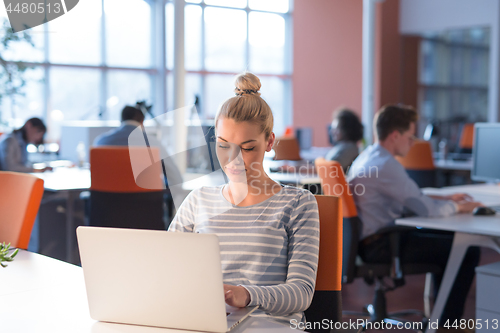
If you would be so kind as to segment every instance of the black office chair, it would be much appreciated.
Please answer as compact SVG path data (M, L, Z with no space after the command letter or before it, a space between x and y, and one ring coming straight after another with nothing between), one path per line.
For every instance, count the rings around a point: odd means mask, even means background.
M375 284L375 292L372 304L367 305L364 313L344 311L345 315L358 315L369 317L372 322L384 321L390 323L407 322L400 317L408 315L420 315L425 326L428 319L425 313L415 310L407 310L388 314L385 293L405 284L404 276L416 274L437 273L441 272L441 268L437 265L427 264L400 264L400 240L403 233L416 229L397 226L385 228L376 234L381 236L386 234L390 236L391 253L388 264L370 263L362 262L357 253L361 246L360 241L362 226L352 195L344 176L341 165L335 161L329 161L319 158L315 163L321 182L324 195L341 195L343 204L343 262L342 266L343 284L352 283L355 278L362 278L370 285ZM383 280L389 277L393 282L392 286L387 285Z

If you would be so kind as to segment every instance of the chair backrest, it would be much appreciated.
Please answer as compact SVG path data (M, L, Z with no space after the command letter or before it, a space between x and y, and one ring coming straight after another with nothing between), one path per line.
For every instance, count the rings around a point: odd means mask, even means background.
M405 169L410 170L435 170L432 149L430 142L421 140L417 140L410 149L407 155L404 157L397 156L396 159L402 164Z
M315 167L320 178L323 194L337 196L342 199L343 225L343 252L342 271L344 283L349 283L354 280L356 269L356 258L358 249L358 245L362 228L361 222L358 216L357 211L350 187L347 182L341 165L336 161L328 161L321 157L315 160Z
M90 157L91 185L89 224L93 226L162 230L166 227L163 220L164 185L161 175L161 167L158 148L106 146L90 148ZM130 162L132 157L134 161Z
M275 155L274 160L301 160L300 153L300 149L299 144L296 138L292 136L288 136L284 137L276 138L276 142L273 148Z
M436 169L434 163L432 149L430 142L421 140L417 140L411 148L406 156L404 157L397 156L396 158L403 166L406 170L409 176L416 182L419 187L436 187Z
M31 233L44 191L43 180L35 176L21 173L0 171L0 242L11 243L12 246L23 249L27 249L30 239Z
M162 182L160 162L155 163L147 168L150 163L149 154L152 154L153 161L159 161L159 149L155 147L148 148L136 147L103 146L90 148L91 190L116 193L136 193L158 191L164 187ZM145 163L144 168L145 172L135 179L130 156L137 157ZM145 187L138 186L138 181Z
M341 290L342 270L342 217L342 199L335 196L315 195L318 205L320 225L320 243L319 260L316 285L316 290Z
M459 146L460 149L465 150L472 150L473 146L474 134L474 124L472 123L468 123L463 125L460 137Z
M315 195L318 204L320 225L320 238L319 259L315 291L312 303L306 312L306 319L310 322L320 322L324 319L332 320L334 322L341 321L342 317L341 296L342 274L342 210L341 199L335 196Z
M342 167L339 162L326 160L322 157L315 159L315 164L316 170L321 181L322 190L322 194L327 195L338 196L342 198L343 211L343 217L352 217L357 216L357 211L351 191L347 183Z

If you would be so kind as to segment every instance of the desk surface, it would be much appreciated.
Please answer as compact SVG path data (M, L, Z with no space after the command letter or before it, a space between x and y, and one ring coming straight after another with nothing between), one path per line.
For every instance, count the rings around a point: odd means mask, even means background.
M43 173L34 173L32 174L44 180L44 189L52 191L89 190L91 183L90 170L78 168L62 168L56 168L52 171L48 171ZM193 174L186 174L183 176L185 181L182 186L185 190L189 191L202 186L217 186L225 182L220 171L211 175ZM315 173L301 171L294 173L268 172L268 175L274 180L288 184L303 184L320 183L320 179ZM279 164L284 164L280 161L275 161Z
M60 168L56 168L52 171L48 171L41 173L34 173L32 174L44 180L44 189L54 191L71 190L84 190L89 189L91 184L90 177L90 170L75 167L71 168L61 167Z
M93 321L90 317L87 301L82 270L80 267L37 254L21 250L14 261L8 264L8 267L0 271L0 299L1 327L2 332L21 333L29 332L46 333L81 333L185 333L191 331L105 323ZM264 318L252 318L242 324L242 327L235 332L255 333L260 332L282 333L296 331L286 326L281 325Z
M489 216L474 216L471 214L458 214L448 217L414 217L397 219L395 224L409 226L414 226L432 229L487 235L500 236L500 214ZM451 187L447 187L440 189L428 188L423 190L424 193L432 195L445 195L462 192L471 195L475 200L479 201L488 206L500 204L500 185L495 185L476 184L478 185L468 185Z
M396 219L396 224L415 227L422 227L431 229L452 231L455 232L453 243L448 259L439 291L431 315L430 322L434 323L440 318L454 281L467 249L470 246L484 246L492 248L500 253L500 247L498 241L498 237L500 237L500 215L488 216L474 216L471 214L459 214L453 216L437 218L430 218L416 217L400 219ZM482 201L484 204L491 205L500 203L500 187L497 185L468 185L464 186L451 187L440 189L425 189L424 192L428 194L435 194L446 195L452 193L464 192L472 196L475 200ZM435 333L436 329L432 327L428 327L426 333Z
M447 170L466 171L471 171L473 166L473 164L472 160L458 161L450 160L436 159L435 161L434 159L434 164L437 169Z

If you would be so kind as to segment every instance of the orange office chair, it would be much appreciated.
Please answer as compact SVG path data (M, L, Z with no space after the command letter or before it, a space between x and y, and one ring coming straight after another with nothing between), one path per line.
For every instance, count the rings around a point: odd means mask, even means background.
M275 155L274 160L301 160L300 153L300 149L299 144L296 138L292 136L282 136L284 137L277 138L274 146L273 147L274 152L275 150Z
M125 147L108 146L107 147L95 147L90 149L90 166L91 176L89 224L93 226L114 227L161 230L165 230L166 226L163 220L164 212L163 204L164 186L162 182L160 164L154 164L136 180L134 176L129 154L142 154L146 162L151 151L155 161L159 161L159 148ZM136 182L140 183L147 188L139 187Z
M341 166L337 161L328 161L322 157L315 159L315 166L321 181L321 187L324 195L332 195L342 197L343 227L343 257L342 266L343 282L348 283L352 282L354 278L356 268L353 264L356 260L359 238L361 234L362 225L360 219L358 218L355 204L347 183Z
M12 243L11 246L27 250L32 230L38 211L44 191L43 180L35 176L21 173L0 171L0 187L3 191L0 191L0 242Z
M334 322L340 322L342 318L342 303L341 290L342 268L342 212L341 199L335 196L315 195L318 205L320 225L320 240L319 259L315 291L311 305L305 312L306 318L310 323L321 322L325 319ZM314 333L323 331L318 329L309 330L307 331Z
M474 136L474 123L467 123L462 126L462 127L459 144L459 153L472 153L473 144Z
M406 156L402 157L397 156L396 158L403 166L406 170L408 174L421 188L426 187L436 187L436 169L434 163L431 144L428 141L418 140L414 144Z
M372 304L366 306L371 321L404 322L399 316L418 314L426 320L424 314L419 311L409 310L392 313L387 312L385 293L404 285L404 274L415 274L436 273L442 271L438 266L425 264L400 264L400 237L402 233L413 228L395 226L382 229L377 234L389 234L391 245L391 256L388 260L389 264L380 264L366 263L357 258L358 248L362 245L360 241L362 227L362 223L358 215L354 200L340 164L335 161L327 161L323 158L317 158L315 163L323 190L323 194L341 196L343 204L343 260L342 267L343 283L350 283L356 278L362 278L370 285L375 284L375 293ZM387 287L381 280L388 277L394 281L394 287ZM357 313L345 313L349 314L359 314Z

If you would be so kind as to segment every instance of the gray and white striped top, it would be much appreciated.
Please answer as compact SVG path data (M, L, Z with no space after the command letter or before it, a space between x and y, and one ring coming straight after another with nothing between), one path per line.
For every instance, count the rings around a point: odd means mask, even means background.
M317 203L314 197L309 191L286 185L276 194L261 203L245 207L238 207L227 201L222 194L223 185L216 187L203 187L190 193L179 208L170 226L169 231L209 233L217 234L220 242L222 266L224 283L244 286L248 291L251 298L249 306L257 305L267 314L282 320L303 320L303 312L310 305L314 293L319 249L319 220Z

